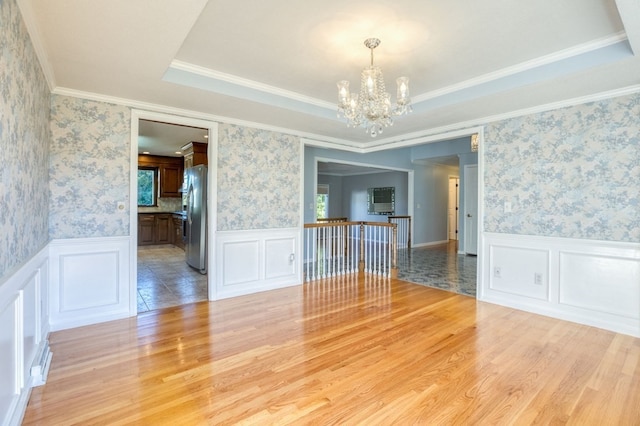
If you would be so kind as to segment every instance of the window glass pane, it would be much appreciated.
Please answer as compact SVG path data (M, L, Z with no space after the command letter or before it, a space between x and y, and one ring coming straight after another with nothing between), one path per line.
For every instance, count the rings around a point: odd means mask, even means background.
M316 211L318 219L327 218L328 216L329 198L329 194L317 194L316 207L317 211Z
M151 206L155 205L155 170L151 169L138 169L138 205L143 206Z

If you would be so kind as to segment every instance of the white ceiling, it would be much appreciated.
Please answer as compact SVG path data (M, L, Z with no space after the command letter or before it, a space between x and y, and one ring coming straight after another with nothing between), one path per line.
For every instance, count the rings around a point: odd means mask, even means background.
M640 87L640 61L633 51L640 52L640 3L636 0L546 0L361 1L325 0L321 2L273 0L179 0L121 0L99 1L75 0L17 0L54 93L120 101L130 105L288 131L312 139L363 148L414 138L444 129L480 124L489 117L614 91L625 93ZM374 35L383 41L375 52L375 61L382 69L391 93L393 80L402 74L410 77L414 114L401 118L375 140L360 129L349 128L336 117L336 81L347 78L357 88L360 70L368 64L369 54L362 41Z
M152 155L169 156L178 157L183 156L181 148L189 142L193 142L208 143L208 129L196 128L146 120L139 120L138 145L138 153L148 153Z

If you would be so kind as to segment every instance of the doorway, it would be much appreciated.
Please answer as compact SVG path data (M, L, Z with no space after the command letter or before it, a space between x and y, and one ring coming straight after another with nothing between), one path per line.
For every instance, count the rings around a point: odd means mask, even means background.
M144 111L133 110L132 115L131 133L130 214L130 310L132 314L172 306L204 300L215 300L211 274L203 275L186 264L185 253L181 245L184 232L183 220L184 202L182 183L184 163L181 148L192 142L208 142L207 160L217 165L217 123ZM151 166L157 173L154 190L157 199L140 210L138 198L138 175L139 153L151 158ZM207 189L208 204L215 206L217 189L215 177L216 167L209 167L208 172L210 183ZM206 260L209 271L213 271L215 248L213 226L208 229L207 236L209 249ZM179 163L179 174L171 168L165 176L161 175L165 164ZM207 220L211 223L216 223L216 208L207 211ZM179 179L180 183L170 184L173 178Z
M459 176L450 176L449 179L448 202L448 239L450 240L458 241L459 223Z

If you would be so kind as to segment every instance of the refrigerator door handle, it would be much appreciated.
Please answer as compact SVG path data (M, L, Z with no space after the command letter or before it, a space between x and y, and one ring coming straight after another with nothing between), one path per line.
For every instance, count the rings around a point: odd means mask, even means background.
M193 187L194 186L190 185L188 190L188 194L187 196L188 202L187 207L188 205L187 212L187 220L190 226L192 223L192 217L193 197Z

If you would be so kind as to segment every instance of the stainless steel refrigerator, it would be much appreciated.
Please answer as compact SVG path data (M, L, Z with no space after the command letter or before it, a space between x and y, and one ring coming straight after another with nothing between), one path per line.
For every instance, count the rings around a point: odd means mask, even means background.
M207 219L207 167L203 165L199 165L187 169L185 173L185 178L187 195L186 199L186 231L185 242L186 262L192 267L196 269L202 274L206 274L207 270Z

